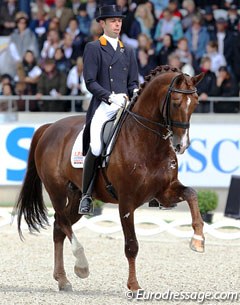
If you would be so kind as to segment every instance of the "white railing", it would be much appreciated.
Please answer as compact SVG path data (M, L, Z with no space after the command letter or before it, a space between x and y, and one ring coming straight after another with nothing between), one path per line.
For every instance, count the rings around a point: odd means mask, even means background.
M158 216L154 216L153 213L143 213L139 214L135 213L135 226L137 235L145 237L150 236L155 236L162 233L168 233L176 237L183 238L191 238L193 235L193 231L191 227L191 217L186 217L169 222L159 218ZM82 219L73 226L74 231L85 229L101 234L111 235L122 231L122 229L119 216L117 211L112 211L101 215L90 218L83 217ZM204 235L208 234L217 239L229 240L240 239L240 222L233 219L224 219L211 224L204 223ZM0 209L0 229L11 224L15 226L17 225L16 218L15 216L14 221L10 211L4 209ZM23 221L22 224L22 230L27 231L29 226ZM52 215L49 219L50 226L54 223L54 218Z
M4 95L0 96L0 103L3 102L8 102L8 108L7 112L12 112L14 101L24 101L25 105L25 112L29 112L30 110L30 101L49 100L67 101L71 101L71 107L70 111L73 112L77 111L76 110L76 106L75 105L76 101L86 100L90 98L90 95L84 96L63 95L58 97L54 97L46 95L42 96L41 99L37 99L36 96L32 95L23 95L19 96L15 95L9 96L2 96Z
M37 101L36 96L32 95L23 95L19 96L13 95L11 96L0 96L0 104L2 100L4 102L8 101L8 112L11 112L13 107L13 101L18 101L20 100L25 102L25 111L27 112L31 111L29 109L30 101ZM71 101L71 107L70 112L75 112L76 110L75 105L76 101L84 100L89 99L90 96L80 96L64 95L66 96L62 96L55 98L51 96L43 96L42 95L41 100L52 100L67 101L67 100ZM210 113L214 113L214 103L217 102L232 102L239 103L240 101L240 97L224 97L220 96L218 97L208 97L208 101L210 102Z

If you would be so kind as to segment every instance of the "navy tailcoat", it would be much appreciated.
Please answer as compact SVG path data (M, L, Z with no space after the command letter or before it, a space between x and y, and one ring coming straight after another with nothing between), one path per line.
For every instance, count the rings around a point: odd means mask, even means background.
M90 122L97 108L102 101L108 103L109 96L113 93L125 93L130 98L132 97L134 89L138 88L138 68L134 52L131 48L124 46L120 40L116 52L104 36L100 36L99 40L88 43L85 48L83 58L83 73L87 88L93 95L87 112L86 123L86 127L84 133L84 151L85 153L88 147L89 137Z

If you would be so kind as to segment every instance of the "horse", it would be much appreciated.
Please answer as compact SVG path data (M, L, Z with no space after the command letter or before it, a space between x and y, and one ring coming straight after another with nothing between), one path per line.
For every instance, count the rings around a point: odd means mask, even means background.
M134 226L134 211L143 204L152 200L157 200L163 207L170 207L179 202L186 200L190 209L194 234L190 242L191 249L198 252L204 252L203 222L199 210L196 191L189 187L183 185L178 179L178 170L177 153L182 154L190 144L189 137L190 119L193 112L198 103L196 85L204 77L202 73L193 77L183 73L176 68L168 66L157 66L146 78L132 104L126 111L125 117L111 153L107 167L98 171L93 194L94 198L107 202L118 204L121 223L124 236L125 253L129 267L127 285L128 289L135 292L140 288L136 275L136 269L135 265L138 252L138 243ZM53 277L58 283L59 290L72 290L72 286L67 277L64 267L63 254L64 241L67 236L72 246L72 252L76 259L74 270L77 276L85 279L89 274L89 265L83 247L72 230L72 226L83 216L78 214L79 201L81 197L82 177L82 170L73 168L70 162L71 150L75 140L85 122L81 116L70 116L52 123L40 126L35 132L31 142L25 178L15 207L17 216L18 230L22 238L21 222L23 216L30 231L37 231L48 224L47 210L43 200L42 191L43 184L48 193L55 212L53 230L54 252L54 268ZM104 175L110 180L117 194L116 200L107 192Z

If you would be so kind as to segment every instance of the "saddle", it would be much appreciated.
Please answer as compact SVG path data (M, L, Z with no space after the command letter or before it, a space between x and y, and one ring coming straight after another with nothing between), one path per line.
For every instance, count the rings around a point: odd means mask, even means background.
M101 158L104 163L105 167L107 165L109 160L109 156L111 155L113 148L115 144L123 123L125 116L125 109L120 108L113 118L105 122L102 128L101 135L102 147L103 147L101 155Z

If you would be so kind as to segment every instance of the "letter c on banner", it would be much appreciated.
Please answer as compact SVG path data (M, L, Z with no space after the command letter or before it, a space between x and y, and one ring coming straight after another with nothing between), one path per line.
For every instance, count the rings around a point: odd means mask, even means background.
M206 140L198 139L193 139L192 141L191 139L191 144L189 148L188 149L188 154L194 158L195 159L199 161L201 165L201 168L197 170L191 168L187 162L186 167L186 171L188 172L199 173L204 171L207 165L207 161L206 157L202 154L196 149L194 149L193 144L195 142L197 142L203 144L203 147L206 148Z
M238 170L239 166L236 166L235 168L227 170L222 168L219 161L220 159L219 155L220 155L219 151L223 143L229 142L234 144L238 150L239 148L239 141L234 141L230 139L225 139L220 141L215 145L215 146L212 151L212 160L213 164L217 170L223 173L232 173ZM239 163L239 160L235 160L238 161Z

